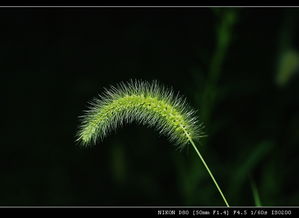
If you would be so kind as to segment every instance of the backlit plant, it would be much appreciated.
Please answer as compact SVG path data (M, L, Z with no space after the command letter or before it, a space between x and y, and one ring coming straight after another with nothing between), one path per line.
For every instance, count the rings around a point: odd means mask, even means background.
M112 86L108 89L98 98L94 99L91 103L89 108L81 118L82 122L78 132L77 139L84 145L90 144L91 142L96 143L98 139L103 139L110 132L118 127L128 123L136 122L143 125L156 128L162 134L168 136L169 140L175 144L179 149L183 149L189 143L192 145L208 172L227 206L229 205L219 186L209 168L196 146L194 142L205 135L202 130L203 126L199 122L195 115L195 111L188 106L185 99L177 94L175 95L172 90L165 88L156 81L150 83L136 80L125 83L121 83L116 86Z

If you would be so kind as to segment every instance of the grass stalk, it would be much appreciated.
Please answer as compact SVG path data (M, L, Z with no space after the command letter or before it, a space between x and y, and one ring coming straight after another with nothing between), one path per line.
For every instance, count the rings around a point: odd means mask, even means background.
M260 198L260 197L256 184L252 178L251 181L251 187L252 191L255 204L255 206L262 206L262 204Z
M222 191L213 175L207 164L201 154L197 148L195 144L191 138L189 138L189 140L196 152L203 164L208 172L214 183L219 192L225 203L227 207L230 207Z

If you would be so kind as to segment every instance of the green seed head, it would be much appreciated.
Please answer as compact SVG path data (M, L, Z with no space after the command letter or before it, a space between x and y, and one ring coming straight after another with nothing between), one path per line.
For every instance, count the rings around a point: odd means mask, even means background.
M162 86L156 81L150 83L136 80L132 80L127 83L121 83L116 86L112 86L108 89L106 89L103 95L93 100L89 108L82 117L82 122L78 132L78 141L85 145L91 142L95 143L98 138L102 139L113 130L126 123L136 122L145 125L156 128L160 133L168 136L170 140L182 148L186 145L189 140L195 140L202 136L202 126L198 124L197 119L193 110L189 108L184 99L178 95L174 95L173 91Z

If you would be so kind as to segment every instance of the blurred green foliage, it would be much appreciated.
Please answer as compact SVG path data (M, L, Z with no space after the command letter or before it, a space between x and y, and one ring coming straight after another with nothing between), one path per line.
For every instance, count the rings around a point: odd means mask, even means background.
M85 103L109 85L132 78L148 80L156 79L185 95L206 126L207 137L198 146L231 205L255 205L250 177L254 183L263 205L298 205L299 195L298 185L299 117L298 43L299 21L298 8L175 8L133 8L121 8L31 9L1 8L0 23L2 28L0 68L5 96L2 105L5 109L0 154L0 205L223 205L222 200L202 164L191 147L179 153L164 137L145 127L130 125L118 130L96 146L83 148L74 142L78 123L78 117L86 107Z

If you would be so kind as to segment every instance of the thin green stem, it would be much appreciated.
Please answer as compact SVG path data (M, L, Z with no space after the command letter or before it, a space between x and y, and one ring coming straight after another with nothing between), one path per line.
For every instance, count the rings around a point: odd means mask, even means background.
M197 148L193 141L190 137L188 137L190 142L195 150L199 157L203 163L209 174L217 188L221 195L227 207L230 207L224 195L215 179L213 175L205 161L200 153Z
M256 184L253 179L249 179L251 180L251 186L253 194L254 202L255 202L255 206L262 206L262 204L260 198L260 197Z

